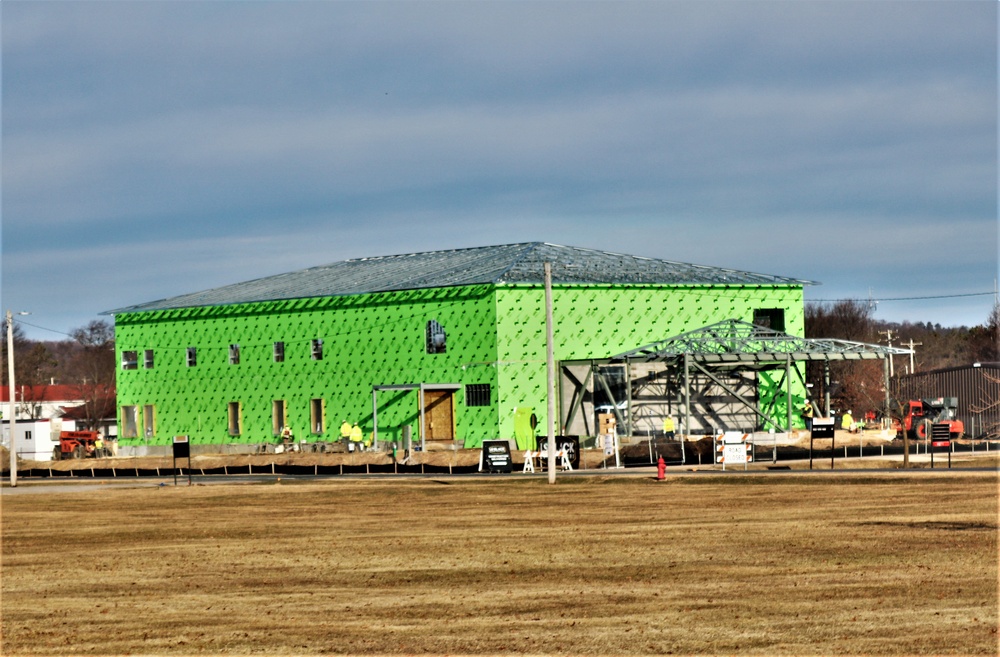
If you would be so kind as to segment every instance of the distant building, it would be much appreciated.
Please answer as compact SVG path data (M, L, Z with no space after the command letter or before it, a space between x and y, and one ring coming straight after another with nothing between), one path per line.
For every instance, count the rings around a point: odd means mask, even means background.
M53 451L59 444L59 432L64 431L72 431L76 429L75 421L56 418L51 419L25 420L18 420L16 424L15 447L18 457L22 459L44 461L53 460ZM5 419L2 424L2 434L0 434L0 443L5 449L10 449L10 429L9 422Z
M275 441L285 426L291 428L297 441L337 441L342 421L358 422L367 436L377 428L378 440L400 442L407 425L415 441L478 445L485 439L514 437L515 409L529 409L544 428L546 409L546 363L544 263L551 262L553 283L554 353L556 361L603 358L726 319L736 319L803 336L803 280L543 243L527 243L349 260L114 310L116 332L119 451L166 447L175 435L189 435L193 445L254 445Z
M52 385L40 385L18 386L14 397L17 421L41 419L49 419L62 417L65 407L79 405L84 403L84 396L81 387L70 385ZM10 396L9 386L0 386L0 412L7 419Z

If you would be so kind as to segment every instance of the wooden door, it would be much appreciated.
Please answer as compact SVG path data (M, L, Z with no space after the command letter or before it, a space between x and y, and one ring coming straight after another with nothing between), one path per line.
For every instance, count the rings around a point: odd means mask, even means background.
M424 392L425 440L454 441L454 414L453 391L447 390L428 390Z

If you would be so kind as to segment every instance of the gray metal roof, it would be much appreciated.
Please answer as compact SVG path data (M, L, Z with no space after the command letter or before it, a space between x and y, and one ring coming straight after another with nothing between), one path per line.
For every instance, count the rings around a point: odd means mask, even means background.
M306 298L353 295L369 293L482 284L542 284L544 280L544 262L551 262L553 284L657 284L680 285L812 285L812 281L676 262L539 242L525 243L353 259L108 311L109 314Z

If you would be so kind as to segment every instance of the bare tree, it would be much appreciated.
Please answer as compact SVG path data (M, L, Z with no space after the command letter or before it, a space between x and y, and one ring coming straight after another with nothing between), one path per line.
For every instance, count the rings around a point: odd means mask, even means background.
M840 410L851 410L859 416L866 411L883 408L885 400L884 374L881 361L863 360L830 362L831 388L831 407ZM872 318L872 307L865 301L847 299L830 304L814 302L806 305L805 314L805 334L807 338L827 338L869 343L877 342L877 328ZM818 396L824 392L822 363L808 363L807 368L807 379Z
M68 369L74 386L84 401L84 416L81 421L85 429L98 429L102 420L114 414L115 398L115 357L114 328L109 322L102 320L93 320L84 327L71 331L71 337L80 345Z
M23 418L37 418L41 410L40 400L44 398L46 388L56 374L57 362L45 344L33 341L25 337L23 331L18 323L14 322L12 332L15 361L15 377L19 391L13 391L18 402L18 413ZM7 350L7 325L5 319L2 323L2 356L0 360L3 364L2 368L2 380L4 385L8 385ZM33 392L29 396L27 392L29 388Z
M1000 378L984 371L983 376L987 383L982 386L979 392L979 399L969 404L969 410L973 413L990 416L995 418L997 409L1000 409L1000 396L997 392L997 386L1000 386ZM983 432L987 437L995 437L1000 435L1000 422L993 421L982 428ZM989 383L997 384L991 387Z
M1000 360L1000 304L995 304L985 324L971 329L968 338L969 355L973 362L994 362Z

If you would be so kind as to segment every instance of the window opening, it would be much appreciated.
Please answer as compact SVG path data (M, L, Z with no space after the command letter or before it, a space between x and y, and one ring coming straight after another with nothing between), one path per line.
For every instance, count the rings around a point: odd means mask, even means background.
M239 344L231 344L229 347L229 364L236 365L240 363L240 348Z
M154 366L154 352L151 348L144 351L144 367L147 369L152 369Z
M272 431L274 435L278 435L287 424L287 405L285 400L274 400L272 406Z
M764 309L755 309L753 316L753 324L765 328L781 332L785 332L785 326L784 309L780 308L768 308Z
M310 400L310 425L314 434L321 434L325 433L325 415L324 400L321 398L315 398Z
M122 370L133 370L137 369L138 352L134 350L122 352Z
M471 407L489 406L491 395L491 384L469 384L465 386L465 394L466 406Z
M444 329L437 321L433 319L427 322L426 329L426 353L431 354L442 353L446 353L446 341L447 337Z
M314 360L323 360L323 339L315 339L311 341L311 358Z
M155 434L155 411L153 405L143 405L143 424L146 438L152 438Z
M273 358L274 362L284 362L285 358L285 343L282 341L277 341L273 343Z
M188 347L186 355L186 363L188 367L192 367L196 366L197 362L197 347Z
M241 435L241 402L229 402L228 407L228 431L231 436Z
M137 407L133 405L122 405L121 410L122 437L127 438L133 438L138 437L138 420Z

